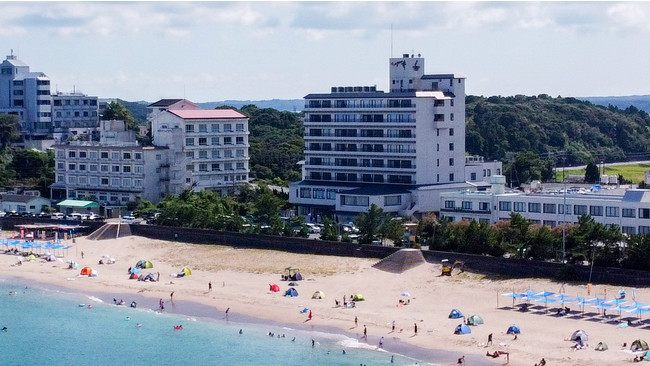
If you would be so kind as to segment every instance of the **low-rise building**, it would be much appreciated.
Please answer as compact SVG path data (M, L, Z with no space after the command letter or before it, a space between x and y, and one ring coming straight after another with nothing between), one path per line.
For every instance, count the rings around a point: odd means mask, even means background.
M485 191L469 190L441 193L440 198L440 216L452 221L471 220L493 224L500 220L509 220L511 213L518 213L533 223L553 227L565 223L577 223L580 216L588 214L597 222L620 227L624 234L643 234L650 233L650 190L632 189L625 187L554 185L554 189L540 187L534 191L527 192L517 191L505 191L505 176L492 176L491 189Z
M50 200L46 198L34 195L1 194L0 197L0 211L9 212L25 213L38 214L46 207L50 207Z

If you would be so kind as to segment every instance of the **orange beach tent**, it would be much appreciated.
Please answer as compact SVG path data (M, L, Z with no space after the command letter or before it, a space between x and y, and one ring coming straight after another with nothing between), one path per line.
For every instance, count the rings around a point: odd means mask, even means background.
M93 270L89 267L85 267L81 270L80 275L86 275L90 276L92 274Z

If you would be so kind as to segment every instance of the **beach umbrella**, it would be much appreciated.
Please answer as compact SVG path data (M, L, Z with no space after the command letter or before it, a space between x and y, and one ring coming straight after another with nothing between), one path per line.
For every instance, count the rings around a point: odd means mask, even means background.
M505 293L501 295L503 296L507 296L512 298L512 302L513 302L512 306L514 307L515 299L517 299L521 297L522 296L517 293L513 292L509 292L511 293Z
M598 310L603 310L603 315L605 315L606 308L607 309L612 307L612 305L603 303L599 303L599 304L592 306L595 308L600 309Z
M536 293L535 296L547 297L552 295L555 293L551 292L544 291L542 292Z
M535 296L537 293L531 290L529 290L520 294L523 297L527 296L528 297Z
M619 322L621 318L621 313L624 309L625 311L629 309L628 307L622 306L618 305L620 306L613 307L609 309L613 311L618 311L619 313Z
M646 306L646 304L635 301L626 305L629 307L632 308L638 308Z
M550 303L555 303L556 301L555 299L546 297L542 297L544 298L537 299L536 302L541 302L545 304L545 309L547 308L547 304Z
M554 297L558 298L562 300L565 300L570 298L571 296L563 294L556 294Z
M627 302L626 300L622 299L618 298L620 299L615 299L607 301L604 303L616 305L622 304Z
M607 301L605 298L594 298L588 301L596 302L594 303L598 304L603 303Z
M626 310L626 312L638 315L639 319L640 322L641 320L641 314L643 313L650 312L650 309L646 309L637 307L636 308L632 308L628 310Z

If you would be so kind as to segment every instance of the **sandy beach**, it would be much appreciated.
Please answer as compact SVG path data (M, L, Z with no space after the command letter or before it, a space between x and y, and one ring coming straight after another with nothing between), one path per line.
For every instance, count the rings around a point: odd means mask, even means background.
M74 246L63 253L62 261L50 262L40 259L17 266L14 255L0 255L0 276L18 277L84 292L105 293L110 298L114 295L144 297L156 302L162 297L168 309L172 304L169 296L173 292L173 302L190 301L213 308L216 314L224 314L229 307L231 313L318 330L334 328L363 340L364 325L367 329L369 344L376 345L381 336L385 348L404 343L427 349L450 351L454 358L465 355L469 364L485 363L506 364L505 354L495 359L485 356L486 352L503 351L510 353L510 365L534 365L544 358L549 365L614 365L630 362L635 357L628 347L635 339L649 339L650 325L619 327L615 322L619 312L610 311L605 321L595 308L587 306L583 316L578 305L570 304L572 315L559 317L553 311L544 311L544 304L534 302L531 311L522 312L512 308L512 299L501 295L506 292L543 291L560 292L562 285L566 294L571 296L606 297L609 301L618 295L619 287L594 284L588 296L586 284L564 284L546 280L526 279L502 279L469 272L456 273L451 277L440 277L441 265L426 263L400 274L384 272L371 267L378 260L296 254L272 251L169 242L131 236L118 239L92 241L82 237L66 244ZM447 318L454 307L467 316L480 315L486 324L471 327L471 334L453 335L454 328L463 320ZM142 273L160 273L160 282L147 282L128 279L127 269L143 258L155 265ZM296 288L301 295L297 297L283 297L289 283L279 280L287 266L298 267L305 278ZM571 348L574 343L566 340L577 329L584 329L589 335L588 347L579 351ZM79 269L70 270L65 262L68 258L99 271L98 277L79 276ZM365 301L357 302L356 308L335 307L335 299L340 302L354 294L364 294ZM650 305L650 290L646 288L636 289L636 300ZM505 332L512 323L522 328L517 339ZM172 276L186 266L192 269L192 275L178 278ZM104 254L116 258L116 264L97 264ZM601 352L592 349L601 341L607 343L609 350ZM326 294L326 299L312 299L312 294L319 290ZM279 284L281 291L277 293L269 291L269 284ZM307 314L299 311L305 308L312 310L313 318L307 321ZM489 333L493 333L493 346L485 346ZM626 288L627 300L631 301L632 289ZM398 306L399 300L409 301L408 305ZM394 333L391 328L393 320L397 326ZM634 315L623 312L623 318ZM415 323L419 331L414 333ZM627 349L621 347L626 341ZM401 296L406 291L410 296Z

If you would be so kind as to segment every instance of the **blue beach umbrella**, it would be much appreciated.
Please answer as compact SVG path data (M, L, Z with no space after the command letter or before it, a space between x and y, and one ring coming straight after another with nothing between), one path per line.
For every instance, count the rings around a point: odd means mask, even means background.
M614 311L618 311L619 313L619 322L621 317L621 312L624 311L626 311L630 308L623 306L619 306L621 305L614 307L613 306L610 310Z
M620 304L626 303L627 301L623 299L614 299L604 302L607 304L619 305Z
M536 302L541 302L545 304L545 309L547 308L547 304L550 303L554 303L558 301L552 298L544 297L536 300Z
M595 308L600 309L598 310L603 310L603 315L607 309L612 307L612 305L603 303L599 303L599 304L592 306Z
M551 292L543 291L544 292L539 292L535 294L535 296L546 297L548 297L554 294L555 293Z
M632 308L628 310L626 310L626 312L638 315L639 319L640 322L641 320L641 314L643 313L650 312L650 309L646 309L637 307L636 308Z

